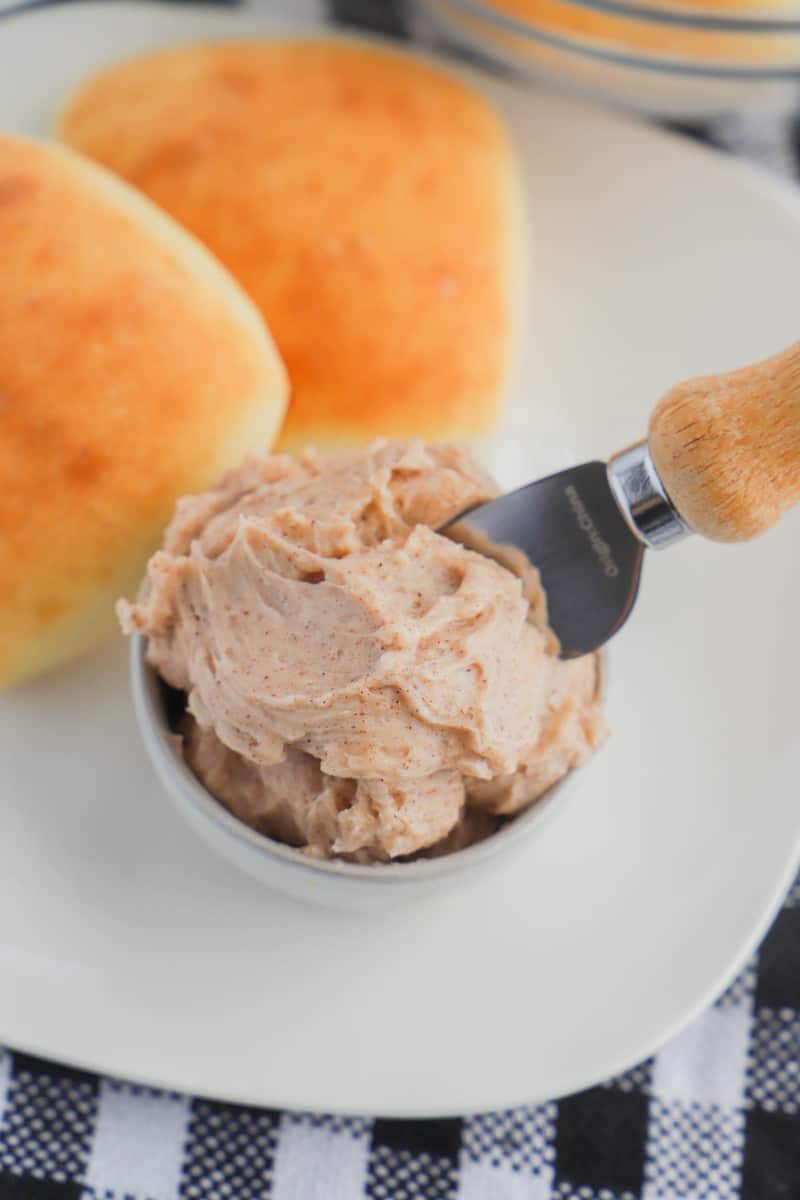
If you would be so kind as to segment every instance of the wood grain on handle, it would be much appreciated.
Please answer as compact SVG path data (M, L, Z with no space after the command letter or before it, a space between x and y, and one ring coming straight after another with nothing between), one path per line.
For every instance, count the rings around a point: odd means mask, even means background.
M651 456L673 504L695 532L717 541L739 541L755 537L769 528L800 499L800 341L782 353L753 366L722 375L697 378L676 386L661 399L651 418L648 438Z

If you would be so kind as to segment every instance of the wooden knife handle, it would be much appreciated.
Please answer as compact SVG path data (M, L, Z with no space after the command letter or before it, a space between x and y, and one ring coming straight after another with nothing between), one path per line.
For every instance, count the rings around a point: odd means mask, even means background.
M763 533L800 500L800 341L787 350L756 365L720 375L698 378L679 384L664 396L651 415L648 440L651 456L665 488L676 509L697 534L719 541L744 541Z

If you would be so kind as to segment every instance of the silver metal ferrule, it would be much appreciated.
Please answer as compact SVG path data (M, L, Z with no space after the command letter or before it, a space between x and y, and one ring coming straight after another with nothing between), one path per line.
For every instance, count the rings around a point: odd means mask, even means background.
M674 507L664 487L653 462L646 441L640 441L611 458L607 468L610 486L623 516L638 539L650 548L662 549L688 536L692 531Z

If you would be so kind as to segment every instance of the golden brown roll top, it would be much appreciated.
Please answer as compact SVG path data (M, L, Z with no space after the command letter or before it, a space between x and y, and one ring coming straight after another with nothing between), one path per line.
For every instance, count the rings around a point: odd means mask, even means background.
M343 38L191 46L148 55L111 68L91 79L70 99L59 129L64 139L132 182L204 241L241 282L266 317L289 370L293 395L281 447L366 441L377 434L467 438L486 432L496 417L511 350L518 290L520 213L513 154L508 136L490 106L466 84L420 60Z
M113 626L113 600L135 586L178 496L207 486L250 447L269 447L284 415L287 387L284 368L256 309L211 254L154 205L108 173L58 145L0 136L0 467L0 686L29 675L79 650Z

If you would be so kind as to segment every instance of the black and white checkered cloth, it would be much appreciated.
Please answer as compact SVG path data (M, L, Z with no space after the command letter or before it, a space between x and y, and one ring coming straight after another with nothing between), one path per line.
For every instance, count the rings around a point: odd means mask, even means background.
M614 1080L561 1101L466 1118L421 1121L346 1118L236 1106L141 1087L79 1071L0 1048L0 1200L698 1200L800 1200L800 875L757 955L726 993L658 1054ZM733 117L683 131L732 152L742 154L787 177L800 180L800 122L786 117ZM408 32L405 5L394 0L300 0L304 15L316 8L334 18L403 36ZM12 7L12 0L0 0L0 13Z
M651 1059L607 1083L561 1101L466 1118L422 1121L347 1118L235 1106L131 1085L0 1050L0 1197L4 1200L434 1200L796 1200L800 1195L800 876L757 956L712 1007Z

